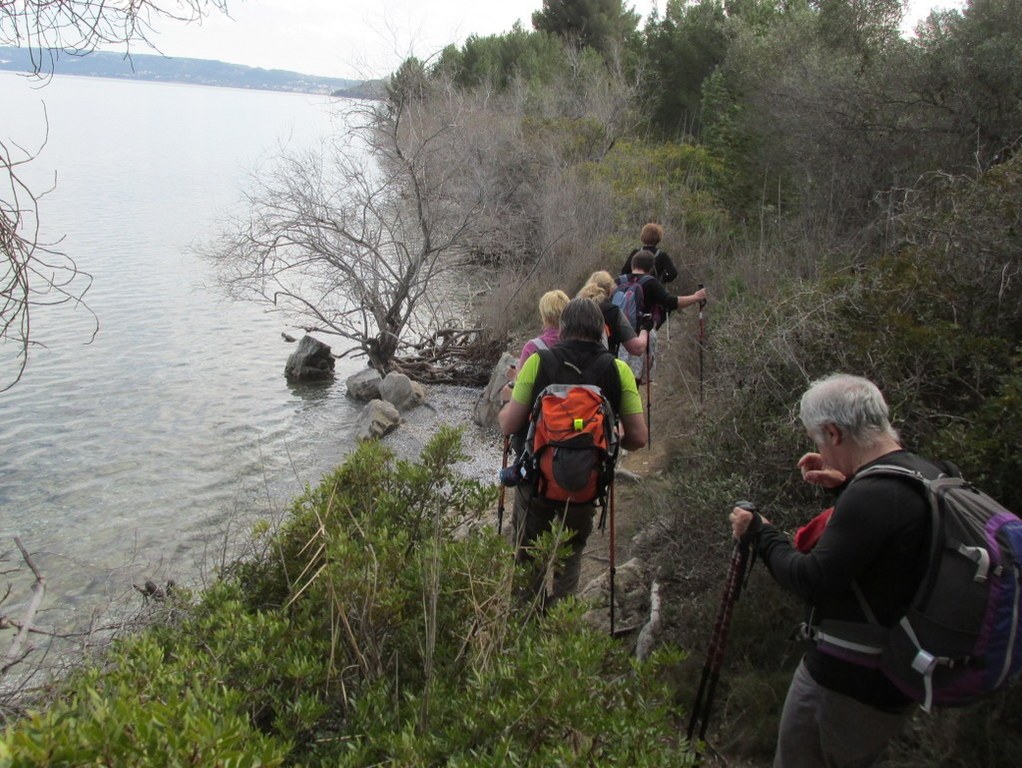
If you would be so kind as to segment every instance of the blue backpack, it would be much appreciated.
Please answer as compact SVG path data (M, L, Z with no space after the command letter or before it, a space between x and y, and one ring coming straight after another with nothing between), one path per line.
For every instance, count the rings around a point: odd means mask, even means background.
M643 286L655 279L653 276L644 274L638 275L631 274L619 276L616 281L618 286L611 299L613 304L621 310L634 330L639 331L639 318L646 310L646 305ZM659 306L652 309L655 316L659 311Z
M899 688L928 711L933 706L963 706L1016 680L1022 669L1022 520L961 477L942 475L932 480L913 470L893 465L876 465L865 470L852 481L871 475L887 475L905 478L920 485L929 501L931 512L928 563L919 588L904 616L890 629L878 625L860 589L853 589L870 622L866 624L824 620L813 633L821 651L870 667L879 668Z

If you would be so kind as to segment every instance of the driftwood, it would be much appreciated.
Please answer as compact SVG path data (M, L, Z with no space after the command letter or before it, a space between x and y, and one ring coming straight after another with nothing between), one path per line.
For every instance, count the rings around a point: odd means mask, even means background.
M488 382L494 365L507 345L507 339L484 339L482 329L443 329L417 343L404 346L406 353L395 357L391 362L391 370L404 374L417 381L438 384L454 384L466 386L483 386Z
M37 568L32 559L20 540L16 536L14 540L23 558L35 577L32 589L32 598L26 608L21 622L12 620L5 616L0 616L0 628L12 626L17 627L18 631L9 649L4 655L0 673L5 673L23 660L35 648L31 645L26 645L29 634L32 630L32 624L41 605L45 592L45 578Z

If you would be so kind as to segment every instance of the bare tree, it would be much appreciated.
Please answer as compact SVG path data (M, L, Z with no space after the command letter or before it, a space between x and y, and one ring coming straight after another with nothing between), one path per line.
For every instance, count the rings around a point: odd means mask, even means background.
M82 300L92 278L78 269L73 259L38 240L38 193L28 188L17 172L37 155L0 139L0 344L15 346L15 354L3 357L3 372L0 376L0 392L10 388L21 378L27 363L30 346L31 314L34 307ZM148 37L156 20L195 21L213 10L226 11L226 0L0 0L0 44L27 48L36 74L48 76L59 55L83 55L102 45L142 42L154 48Z
M18 176L17 169L33 160L36 154L17 147L13 151L0 140L0 178L6 187L0 195L0 251L7 260L0 279L0 342L13 345L15 351L12 357L13 367L0 382L0 392L10 388L20 379L27 363L30 344L31 315L33 308L81 301L91 282L91 277L80 270L70 257L38 241L38 198Z
M472 159L470 129L464 104L453 88L420 83L395 90L388 101L366 101L344 109L345 128L323 152L283 155L274 167L254 180L255 187L247 196L249 211L245 218L233 221L206 254L220 266L222 281L233 296L270 303L296 320L306 331L337 335L351 343L344 353L363 353L374 367L387 371L408 329L430 334L452 316L449 305L431 300L431 292L462 251L473 219L482 204L483 194Z

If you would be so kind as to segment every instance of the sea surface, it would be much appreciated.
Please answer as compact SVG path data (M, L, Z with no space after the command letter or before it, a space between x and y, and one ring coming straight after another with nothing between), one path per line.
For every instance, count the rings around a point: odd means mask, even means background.
M193 248L211 241L225 215L243 210L241 196L255 175L283 148L315 150L338 125L343 104L320 96L72 77L41 83L0 71L0 140L13 156L37 155L16 173L38 199L40 238L72 258L92 279L84 307L71 303L32 311L33 346L23 379L0 397L0 551L3 569L22 563L13 541L17 535L48 580L43 625L82 624L111 600L120 600L146 579L199 585L230 539L236 543L254 523L282 509L294 494L336 465L352 447L350 435L358 410L344 395L343 378L364 363L340 359L333 384L292 387L282 373L291 350L280 334L301 335L280 316L255 305L227 300L216 285L215 273ZM13 369L9 344L0 354L4 383ZM0 610L13 614L26 595L17 591Z

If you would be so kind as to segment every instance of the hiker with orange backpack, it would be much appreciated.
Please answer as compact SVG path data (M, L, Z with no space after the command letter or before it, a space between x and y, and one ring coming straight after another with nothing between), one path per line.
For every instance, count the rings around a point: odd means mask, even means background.
M532 354L521 368L510 399L499 413L499 423L505 436L529 429L524 454L509 471L516 477L513 519L519 563L531 562L531 545L543 533L560 523L570 534L568 556L554 568L552 601L573 594L579 580L583 550L592 530L596 507L611 480L618 442L616 422L621 424L620 445L631 450L645 445L647 435L641 399L632 372L603 347L604 320L599 308L589 299L577 298L569 302L560 318L560 340L553 348ZM532 583L533 594L544 596L545 572L538 571Z

